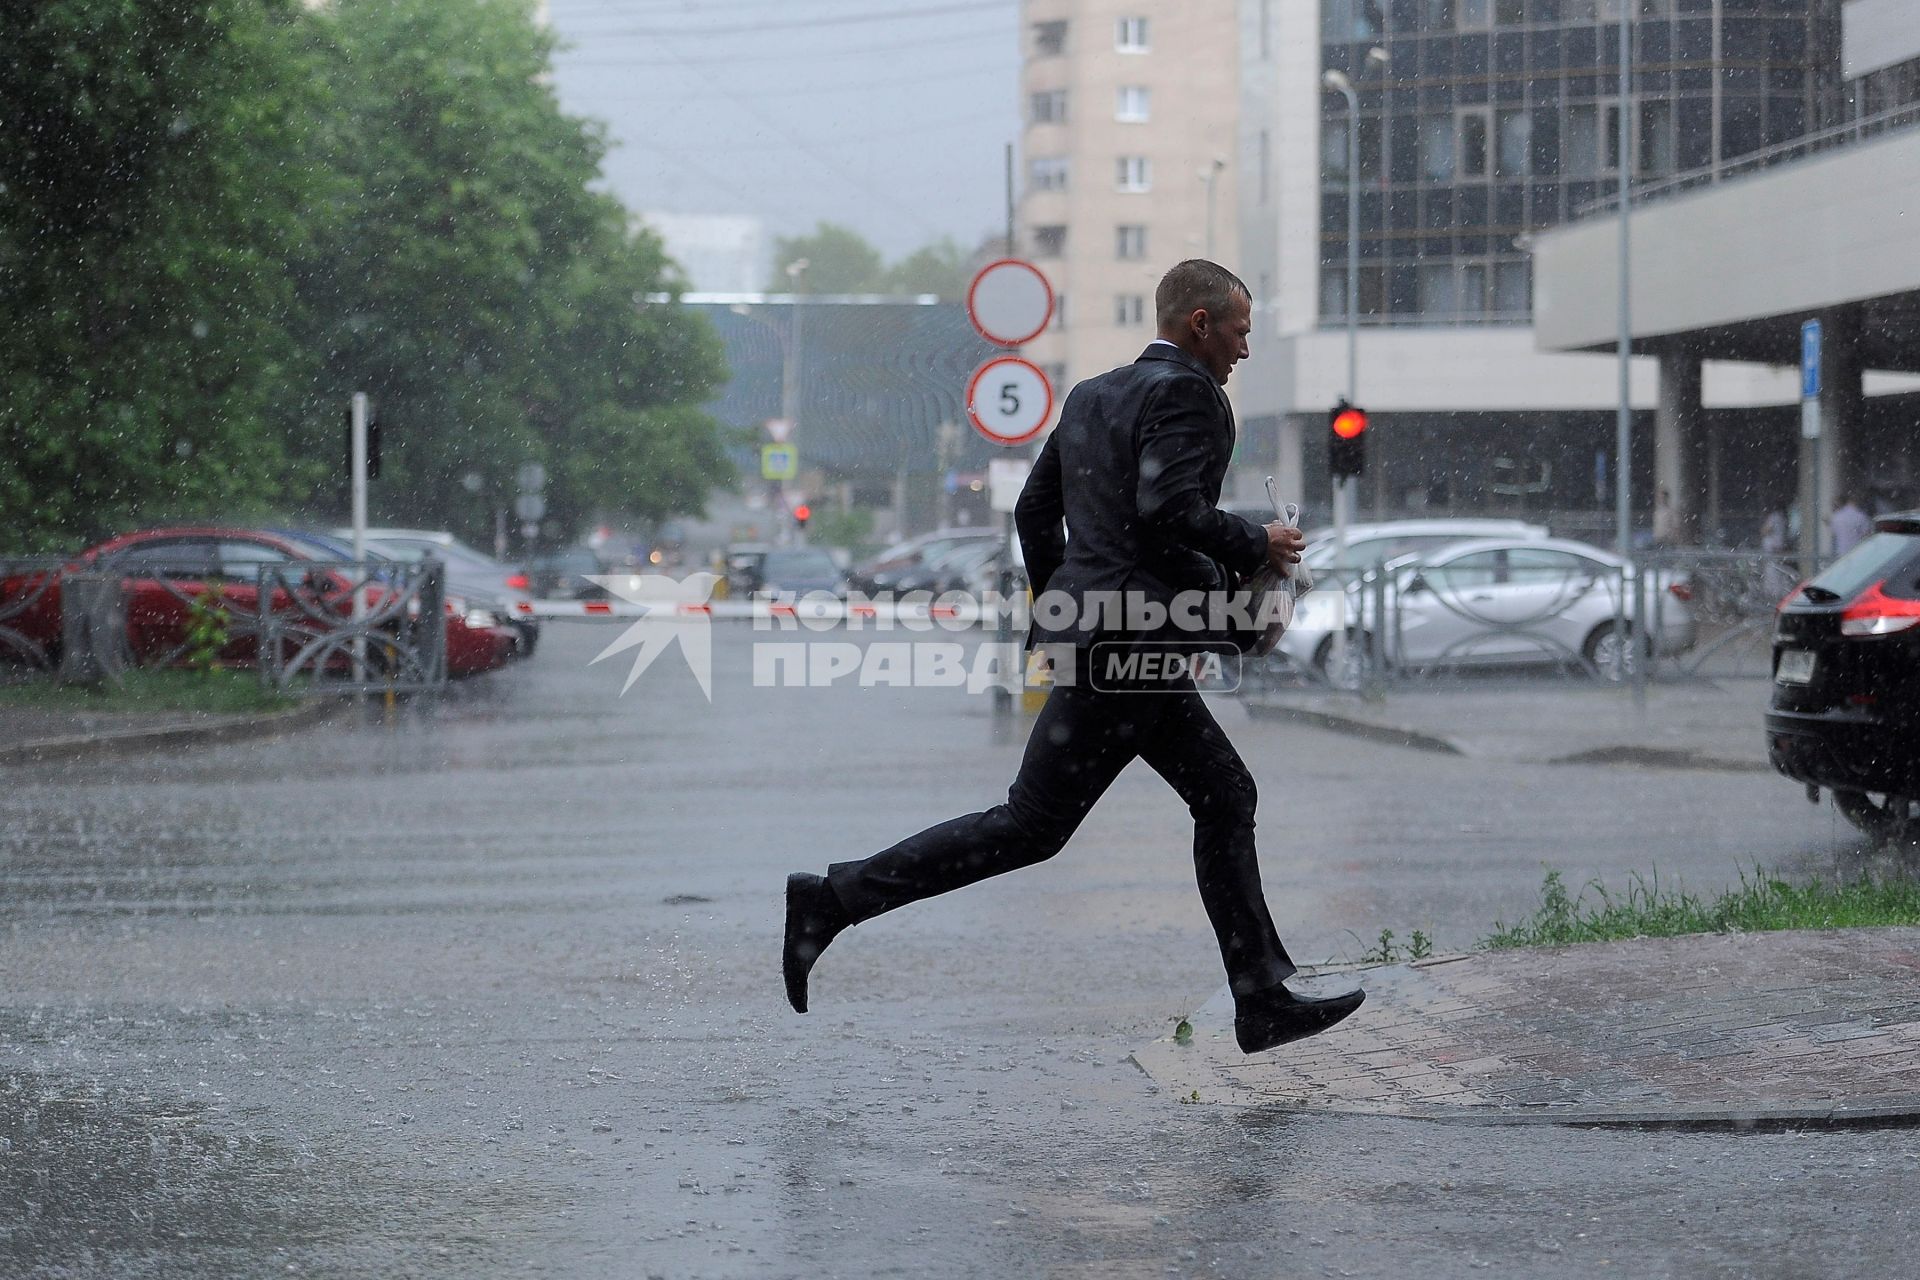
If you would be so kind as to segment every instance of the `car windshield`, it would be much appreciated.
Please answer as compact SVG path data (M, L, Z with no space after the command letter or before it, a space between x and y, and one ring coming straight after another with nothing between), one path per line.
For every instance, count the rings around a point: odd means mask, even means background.
M815 549L774 550L767 554L763 563L763 575L771 581L778 581L782 576L801 577L829 577L837 575L838 570L828 552Z

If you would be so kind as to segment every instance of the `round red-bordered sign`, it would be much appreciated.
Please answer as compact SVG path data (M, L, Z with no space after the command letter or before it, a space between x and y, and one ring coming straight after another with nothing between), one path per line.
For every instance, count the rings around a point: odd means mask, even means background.
M975 429L988 440L999 445L1012 446L1029 442L1043 430L1052 415L1054 395L1050 382L1038 365L1016 356L1001 356L984 362L971 377L966 393L966 412Z
M1006 258L987 264L974 277L967 292L967 313L972 327L987 341L1009 348L1024 345L1044 331L1053 313L1054 297L1050 283L1037 266L1024 260Z

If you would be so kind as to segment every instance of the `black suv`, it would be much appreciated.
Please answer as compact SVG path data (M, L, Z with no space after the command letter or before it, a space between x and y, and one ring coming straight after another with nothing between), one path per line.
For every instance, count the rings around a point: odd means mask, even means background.
M1770 760L1781 773L1808 786L1810 799L1827 787L1844 817L1875 839L1890 842L1920 835L1920 642L1920 511L1879 517L1869 537L1783 601L1777 619L1773 649L1774 686L1766 724Z

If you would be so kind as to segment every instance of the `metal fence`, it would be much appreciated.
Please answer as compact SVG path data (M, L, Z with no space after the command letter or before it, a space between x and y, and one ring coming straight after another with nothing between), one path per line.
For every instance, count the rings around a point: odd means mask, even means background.
M1344 587L1334 575L1324 575L1279 652L1250 664L1244 687L1255 693L1291 687L1375 692L1486 672L1533 673L1537 676L1611 683L1769 677L1772 624L1777 604L1800 579L1791 556L1746 551L1651 549L1636 555L1627 569L1591 561L1577 569L1552 569L1553 555L1543 549L1530 567L1518 553L1496 573L1465 573L1412 560L1350 572ZM1345 595L1344 627L1330 606L1336 592ZM1616 632L1616 616L1624 614L1625 635Z
M444 686L448 669L444 568L439 562L286 562L261 565L253 581L187 568L106 559L95 563L44 558L0 560L0 683L51 679L85 684L122 683L129 672L205 664L258 668L264 684L285 692L317 694L420 692Z
M13 683L52 676L57 662L57 650L48 643L47 621L57 615L57 583L65 562L50 558L0 558L0 683Z
M443 687L448 676L444 568L438 560L413 563L306 562L262 565L255 598L264 604L259 652L263 682L279 690L330 693L420 692Z

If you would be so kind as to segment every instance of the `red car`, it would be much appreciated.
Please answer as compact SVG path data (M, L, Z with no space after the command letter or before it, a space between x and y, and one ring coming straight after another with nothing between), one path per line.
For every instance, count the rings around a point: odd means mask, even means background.
M218 588L222 602L234 616L245 617L258 613L258 571L263 564L308 562L323 559L321 549L287 537L257 531L215 527L150 529L96 545L69 563L72 571L110 560L129 580L127 640L134 657L147 661L184 646L192 601ZM476 674L506 665L518 639L505 620L472 615L463 601L447 599L447 663L449 676ZM58 652L62 636L60 583L56 580L8 625L51 657ZM225 662L250 665L257 660L257 638L249 629L242 629L218 655ZM314 582L323 601L336 602L344 615L350 603L351 581L328 569L325 582ZM0 605L38 591L45 576L33 573L0 580Z

